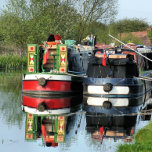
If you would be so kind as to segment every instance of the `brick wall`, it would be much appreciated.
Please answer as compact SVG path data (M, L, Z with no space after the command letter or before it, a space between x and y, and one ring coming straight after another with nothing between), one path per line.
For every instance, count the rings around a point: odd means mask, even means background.
M131 34L141 39L143 44L143 45L150 46L151 44L150 40L148 36L148 31L151 29L149 28L148 27L146 31L145 31L131 32ZM129 33L122 33L121 36L125 36Z

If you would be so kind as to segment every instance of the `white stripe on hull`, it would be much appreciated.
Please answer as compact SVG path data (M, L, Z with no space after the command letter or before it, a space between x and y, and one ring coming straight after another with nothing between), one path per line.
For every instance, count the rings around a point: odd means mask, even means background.
M56 80L67 81L71 81L72 80L72 76L64 75L59 75L45 74L40 73L38 74L25 74L23 78L23 80L38 80L38 79L43 77L44 78L47 80Z
M42 112L41 113L38 109L29 107L27 106L22 106L22 110L28 113L33 114L41 115L54 114L58 115L59 114L63 114L70 113L70 108L58 109L50 110L46 110Z
M128 98L102 98L92 97L88 97L87 102L88 105L97 106L103 106L104 101L108 101L111 102L111 103L113 107L121 107L124 106L122 107L127 106L129 105L129 102Z
M94 86L90 85L89 87L88 85L88 93L91 94L119 94L117 95L124 94L122 95L127 94L129 94L129 87L125 86L113 86L112 90L108 92L105 92L103 89L104 86Z

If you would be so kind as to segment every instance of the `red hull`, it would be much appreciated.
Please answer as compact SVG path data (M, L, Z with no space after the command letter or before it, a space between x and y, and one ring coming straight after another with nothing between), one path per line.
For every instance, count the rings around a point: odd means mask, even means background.
M80 82L64 81L58 81L52 80L48 80L45 86L43 87L39 85L38 80L23 80L23 92L31 93L33 92L31 91L36 92L38 91L39 93L42 92L42 93L44 92L48 92L48 93L50 92L51 94L56 93L54 94L59 93L71 93L82 92L82 83Z

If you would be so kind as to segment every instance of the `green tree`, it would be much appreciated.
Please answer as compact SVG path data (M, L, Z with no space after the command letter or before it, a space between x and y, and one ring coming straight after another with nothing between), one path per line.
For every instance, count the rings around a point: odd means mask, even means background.
M78 1L74 1L75 6L79 14L80 14L79 17L76 28L77 28L78 33L77 38L78 42L79 41L85 36L89 33L90 33L89 28L93 24L100 22L101 23L108 23L112 20L113 20L115 16L117 13L117 0L76 0Z
M9 0L9 2L6 9L3 14L0 18L0 30L1 28L0 35L2 32L5 36L5 42L9 43L13 43L22 47L27 45L25 44L29 43L39 43L47 39L49 33L60 34L65 38L65 37L74 35L75 30L74 26L77 18L77 14L76 10L69 5L68 1L52 0Z
M92 33L97 36L97 43L102 43L109 44L110 43L110 39L108 35L109 33L109 25L106 25L100 22L94 22L91 24L90 25L88 28L88 30L91 34Z
M126 33L131 32L142 31L146 30L149 26L148 23L145 22L145 21L138 19L124 19L119 21L115 23L114 22L113 28L114 26L115 30L117 30L118 33Z
M125 43L133 43L137 45L140 44L142 44L142 40L139 38L135 36L130 33L129 33L125 35L120 39Z
M101 22L107 23L111 21L116 14L116 10L117 0L8 0L7 8L3 12L0 17L0 39L4 41L7 45L9 44L23 48L25 48L27 43L36 43L40 44L42 41L46 40L50 33L55 34L60 34L63 39L74 39L80 42L81 39L89 33L100 35L98 34L101 33L100 39L101 41L106 26L102 26Z
M14 44L13 45L24 47L23 46L26 42L26 23L25 25L23 20L22 22L22 19L18 17L14 14L10 13L5 13L5 15L4 13L2 17L1 15L0 22L0 34L2 35L3 41L7 44L12 44L10 45Z

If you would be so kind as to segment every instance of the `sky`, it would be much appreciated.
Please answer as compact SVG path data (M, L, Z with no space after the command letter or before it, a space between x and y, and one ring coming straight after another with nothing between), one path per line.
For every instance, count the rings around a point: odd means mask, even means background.
M152 0L118 0L119 5L118 10L117 20L123 19L126 18L130 19L132 18L136 18L144 20L150 24L151 26L152 24ZM5 5L7 0L0 0L0 9L2 9L4 5Z
M119 6L118 12L117 19L131 18L135 18L142 19L149 23L151 26L152 24L152 0L118 0Z

